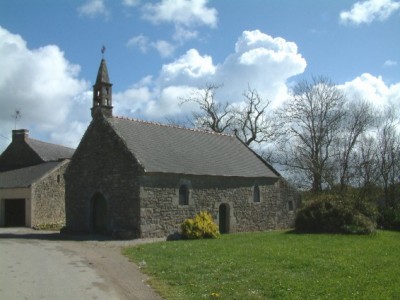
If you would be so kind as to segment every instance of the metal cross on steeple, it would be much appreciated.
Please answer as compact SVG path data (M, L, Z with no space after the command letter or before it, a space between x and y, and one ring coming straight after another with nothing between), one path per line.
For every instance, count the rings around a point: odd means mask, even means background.
M101 49L102 57L103 58L104 58L104 54L106 50L106 47L103 45Z

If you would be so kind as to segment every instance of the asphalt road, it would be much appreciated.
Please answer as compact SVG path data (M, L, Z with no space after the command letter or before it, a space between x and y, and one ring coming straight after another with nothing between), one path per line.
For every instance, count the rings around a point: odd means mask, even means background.
M137 266L120 254L120 247L146 241L109 241L93 237L65 238L54 232L40 232L25 228L0 228L0 299L9 300L27 299L31 300L56 299L123 299L162 299L145 282L149 279L142 274Z

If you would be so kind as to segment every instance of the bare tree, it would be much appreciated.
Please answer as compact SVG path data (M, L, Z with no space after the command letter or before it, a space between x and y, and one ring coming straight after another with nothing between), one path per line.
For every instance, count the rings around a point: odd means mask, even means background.
M234 125L238 133L238 135L247 146L254 142L259 143L270 141L275 132L273 128L272 118L268 116L268 108L270 104L270 100L263 100L257 91L249 86L247 91L243 93L245 100L244 107L237 107L235 111Z
M328 79L324 77L315 77L310 81L304 80L300 82L293 88L290 99L283 106L279 111L280 125L285 134L280 140L281 149L279 159L280 163L288 167L304 174L303 178L308 178L311 183L311 190L315 192L321 191L327 177L331 175L332 162L334 159L334 151L332 151L332 143L338 140L340 132L340 127L345 114L343 107L345 100L343 93Z
M221 85L209 84L201 89L194 90L191 95L186 98L181 99L181 104L190 102L198 104L199 110L192 113L192 126L199 128L208 129L218 133L225 132L231 133L235 132L238 137L247 145L269 141L274 132L271 120L268 116L268 109L270 101L262 99L257 90L249 88L243 94L245 102L238 104L234 104L227 102L223 104L217 101L215 96L218 89L222 87Z
M363 189L369 189L367 188L377 184L379 175L378 170L378 165L376 153L377 153L377 140L373 135L369 134L363 134L359 141L358 146L355 152L355 156L354 167L356 171L353 182L357 183L356 186Z
M399 182L400 166L400 136L396 129L398 123L394 109L388 109L383 116L382 121L378 129L378 147L376 155L379 168L379 172L380 178L383 188L385 200L389 205L394 205L394 192L395 184Z
M231 128L234 118L233 109L230 103L228 102L224 104L217 102L215 96L217 91L222 85L208 84L203 88L193 90L191 95L186 98L181 98L181 104L189 102L193 102L199 105L200 112L195 111L192 113L193 117L193 125L196 127L206 129L210 129L215 132L221 133Z
M342 125L342 132L335 146L338 157L337 159L338 165L337 169L339 178L340 189L343 191L350 183L350 177L354 178L355 162L351 162L351 157L354 152L357 143L361 135L366 132L367 129L372 127L374 119L371 107L365 100L360 100L356 102L348 103L346 107ZM350 174L352 170L354 174Z

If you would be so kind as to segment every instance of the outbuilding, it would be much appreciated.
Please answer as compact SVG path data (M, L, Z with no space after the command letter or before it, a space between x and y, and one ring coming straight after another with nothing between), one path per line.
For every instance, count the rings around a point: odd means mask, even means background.
M65 197L64 174L65 170L74 151L74 149L29 138L29 133L27 129L12 130L12 142L0 156L0 227L10 227L19 226L34 227L62 225L65 221Z

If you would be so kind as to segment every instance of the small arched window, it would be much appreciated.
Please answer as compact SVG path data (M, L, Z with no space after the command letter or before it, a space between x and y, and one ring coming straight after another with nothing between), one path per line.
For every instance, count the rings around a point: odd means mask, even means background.
M187 186L185 185L181 185L179 189L179 205L188 205L189 203L189 190Z
M253 191L253 202L257 203L260 202L260 189L258 185L255 185Z

